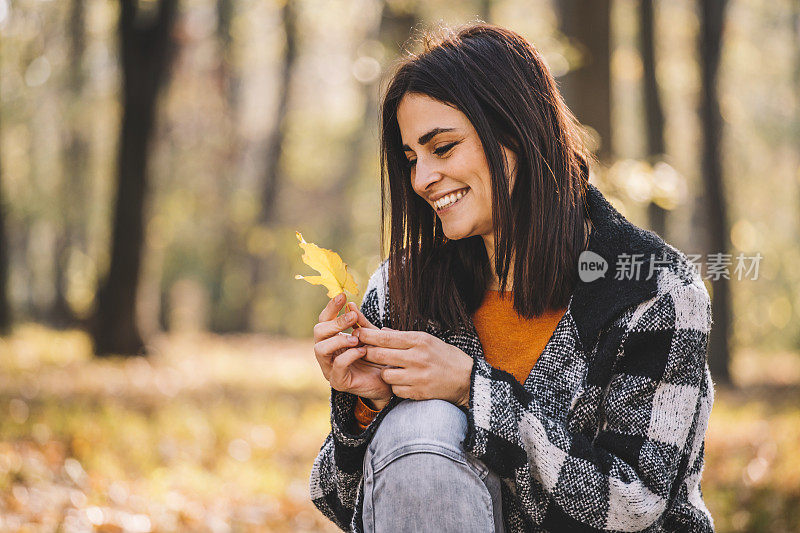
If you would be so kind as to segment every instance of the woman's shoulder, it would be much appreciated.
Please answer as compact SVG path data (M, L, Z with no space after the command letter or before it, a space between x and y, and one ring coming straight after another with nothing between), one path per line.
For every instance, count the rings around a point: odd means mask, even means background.
M674 309L675 317L678 327L687 326L704 331L709 331L711 323L711 299L706 285L700 274L700 270L686 254L669 244L665 244L664 249L669 251L669 260L664 267L658 271L656 299L661 298L668 298L671 302Z

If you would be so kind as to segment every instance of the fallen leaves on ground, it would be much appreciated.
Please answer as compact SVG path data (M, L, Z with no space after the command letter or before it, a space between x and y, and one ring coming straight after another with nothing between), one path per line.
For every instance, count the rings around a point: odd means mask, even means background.
M82 531L339 532L309 501L308 480L312 463L329 429L329 387L313 357L311 340L294 340L258 335L171 335L152 339L150 357L92 359L88 339L82 332L59 332L33 325L18 327L13 335L0 341L0 531ZM788 532L800 530L800 384L800 363L799 354L741 352L733 368L740 389L718 388L707 435L702 490L718 532ZM770 369L781 367L779 382Z

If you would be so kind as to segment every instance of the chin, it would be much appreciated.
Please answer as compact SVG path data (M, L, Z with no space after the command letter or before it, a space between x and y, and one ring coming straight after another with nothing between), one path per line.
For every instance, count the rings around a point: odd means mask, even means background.
M466 231L457 227L450 227L450 225L443 224L443 232L448 240L458 240L467 238L473 235L473 232Z

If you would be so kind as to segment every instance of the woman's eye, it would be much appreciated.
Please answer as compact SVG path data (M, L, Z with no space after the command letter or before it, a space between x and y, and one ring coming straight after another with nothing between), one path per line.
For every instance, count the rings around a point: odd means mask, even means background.
M440 147L434 150L433 153L439 156L441 156L445 154L453 148L453 147L459 143L456 141ZM405 163L406 168L410 169L410 168L414 167L416 163L416 159L412 160L406 160Z
M453 142L438 148L434 150L434 153L438 155L443 155L446 153L457 144L459 144L457 142Z

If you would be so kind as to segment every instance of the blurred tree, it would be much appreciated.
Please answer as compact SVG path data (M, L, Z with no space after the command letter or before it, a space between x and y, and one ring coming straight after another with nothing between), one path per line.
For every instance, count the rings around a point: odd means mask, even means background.
M700 113L702 133L702 158L701 171L704 187L703 204L709 230L709 241L706 247L713 253L728 253L730 236L721 163L720 144L723 124L719 106L717 83L726 0L703 0L700 4L700 31L698 40L701 68L701 92ZM727 384L731 383L729 367L729 345L731 334L731 302L729 280L722 276L712 282L712 312L713 324L709 344L709 365L716 382Z
M235 0L218 0L216 5L217 15L217 22L216 35L219 47L220 56L219 69L219 81L228 103L229 111L235 111L238 107L238 92L239 80L233 60L233 44L232 25L236 10Z
M800 185L800 0L793 0L792 5L792 14L791 18L793 42L792 46L795 52L793 70L793 82L795 101L795 138L796 154L798 158L795 176L798 185ZM799 201L797 213L800 214L800 203ZM798 220L798 228L800 231L800 217Z
M234 42L232 25L236 14L237 2L233 0L217 0L216 5L217 24L216 31L216 38L219 61L216 72L217 86L224 96L226 107L223 119L227 142L227 146L225 166L229 175L238 177L240 172L240 161L243 145L238 126L241 77L234 59ZM226 269L230 261L241 261L244 248L240 233L236 231L230 217L225 217L221 231L224 236L220 242L221 250L213 259L209 279L210 329L215 332L229 332L235 329L243 330L247 324L246 312L240 309L238 315L233 317L225 303L224 289Z
M297 57L297 23L296 0L286 0L283 4L281 10L281 19L285 35L285 43L283 57L278 79L278 102L274 125L268 140L265 153L266 165L264 171L264 180L262 185L259 221L259 225L268 226L275 220L275 207L280 180L280 157L282 153L286 133L291 79Z
M0 334L4 335L10 332L11 324L11 317L7 286L9 259L9 245L6 235L5 224L6 208L2 185L3 185L2 145L0 143Z
M800 0L793 0L791 11L792 15L790 19L792 35L792 47L795 52L793 60L794 62L792 76L794 91L794 101L795 105L794 114L794 138L793 140L796 152L795 164L796 162L795 172L796 184L800 186L800 4ZM800 348L800 334L798 334L794 343L795 347ZM800 187L798 188L798 207L797 212L800 216ZM797 230L796 234L800 236L800 217L797 218ZM800 314L800 308L796 308L794 312Z
M155 119L158 93L166 81L175 47L172 32L177 10L177 0L161 0L157 2L138 3L134 0L122 0L118 24L123 85L123 112L118 153L117 186L111 246L111 260L109 270L98 291L91 329L97 355L134 355L143 352L143 342L136 323L135 309L143 243L143 210L148 181L149 148Z
M639 13L640 17L640 29L639 33L641 54L643 63L643 72L647 150L647 159L651 165L656 163L665 154L664 127L664 117L659 92L659 87L656 76L654 11L653 0L641 0ZM652 200L648 206L648 216L650 229L666 238L666 225L667 211Z
M298 54L297 7L297 0L285 0L281 7L281 19L285 38L282 59L277 80L278 101L273 125L267 140L265 152L265 165L261 186L259 211L256 231L260 228L266 229L276 222L276 201L281 181L281 159L287 128L287 118L291 88L291 80ZM275 258L275 250L263 256L253 253L249 255L250 271L250 290L241 310L237 330L249 330L251 317L262 286L269 284Z
M562 77L559 83L563 95L569 107L582 124L590 127L596 131L599 145L596 152L601 162L609 163L612 156L611 135L610 34L610 0L594 0L590 2L584 2L577 0L557 0L561 30L571 46L577 48L578 61L570 64L570 71Z
M81 105L85 80L83 61L85 49L85 0L71 0L68 23L69 61L64 108L67 118L64 122L66 142L62 153L64 168L60 195L62 223L57 230L55 252L55 291L53 303L49 312L50 322L59 327L76 325L79 321L73 312L66 295L69 258L71 251L75 248L85 251L87 247L85 225L86 202L88 189L85 182L88 167L89 147L81 121L85 111Z

